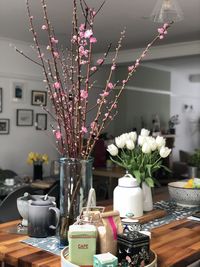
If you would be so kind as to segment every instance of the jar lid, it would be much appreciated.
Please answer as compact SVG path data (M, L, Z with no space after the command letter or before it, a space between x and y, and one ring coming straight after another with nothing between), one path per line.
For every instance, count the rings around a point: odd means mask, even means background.
M125 176L119 179L118 181L118 185L122 187L137 187L139 186L136 179L132 177L127 177L125 174Z

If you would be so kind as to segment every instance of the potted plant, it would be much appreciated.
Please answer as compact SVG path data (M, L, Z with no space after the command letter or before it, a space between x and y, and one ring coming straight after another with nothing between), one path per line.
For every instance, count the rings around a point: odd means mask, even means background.
M118 165L126 169L128 173L137 179L138 184L140 184L143 190L144 198L144 211L148 211L153 209L153 205L151 191L151 187L154 187L155 180L154 176L155 172L162 168L168 169L162 165L162 159L167 157L172 150L165 146L166 140L161 136L153 137L149 135L151 133L146 129L142 129L140 134L138 137L136 132L125 133L115 138L115 144L109 145L107 149L111 156L111 160Z
M189 156L188 165L188 174L189 178L194 178L200 176L199 174L200 164L200 149L195 149L195 152Z

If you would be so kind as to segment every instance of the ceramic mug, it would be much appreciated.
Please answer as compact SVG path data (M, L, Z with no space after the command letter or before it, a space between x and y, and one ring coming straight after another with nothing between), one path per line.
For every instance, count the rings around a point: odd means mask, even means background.
M35 206L34 201L30 201L28 205L28 235L31 237L45 237L49 236L54 235L57 228L59 224L60 212L58 208L56 208L54 203L52 202L51 204L45 205L36 205Z

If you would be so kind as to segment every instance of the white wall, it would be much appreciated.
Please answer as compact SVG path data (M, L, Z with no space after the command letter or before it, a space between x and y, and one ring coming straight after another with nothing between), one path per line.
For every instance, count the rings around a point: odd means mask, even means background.
M171 74L171 89L172 93L171 102L171 115L179 114L180 118L180 124L176 128L176 135L175 146L173 154L174 160L177 160L179 157L179 150L183 150L191 152L196 148L200 148L200 83L193 83L188 80L190 74L195 74L199 73L200 69L200 63L199 58L184 58L182 59L177 59L176 61L172 61L171 64L173 67ZM189 106L189 108L185 110L185 105Z
M57 153L53 144L55 143L50 130L44 131L36 130L34 125L23 127L16 126L16 109L30 109L34 110L34 122L36 117L36 113L45 113L41 107L31 105L31 90L37 90L41 91L45 89L43 82L42 83L43 78L41 75L41 69L33 63L27 60L16 52L13 48L8 45L12 42L9 40L0 39L0 57L1 61L0 68L0 85L3 89L3 111L0 115L0 118L6 118L10 119L10 133L7 135L0 135L0 168L5 169L10 169L16 172L20 175L32 175L32 167L26 163L27 156L30 151L41 153L48 153L50 160L57 159ZM12 98L12 90L13 82L19 82L23 83L26 91L26 101L22 103L14 102ZM12 41L17 47L30 55L34 54L31 48L28 44ZM50 165L44 165L44 175L49 175Z

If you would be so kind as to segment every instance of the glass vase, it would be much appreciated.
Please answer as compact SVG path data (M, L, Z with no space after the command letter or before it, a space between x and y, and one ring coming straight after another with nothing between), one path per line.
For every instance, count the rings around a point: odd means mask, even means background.
M60 216L61 214L60 223L60 247L68 245L68 238L67 238L69 226L74 223L82 208L82 207L86 206L88 197L89 191L92 186L92 169L93 159L91 158L88 160L84 160L73 158L61 158L60 161Z
M42 180L43 178L43 166L42 162L40 163L34 163L33 166L33 180L37 180L36 179Z

